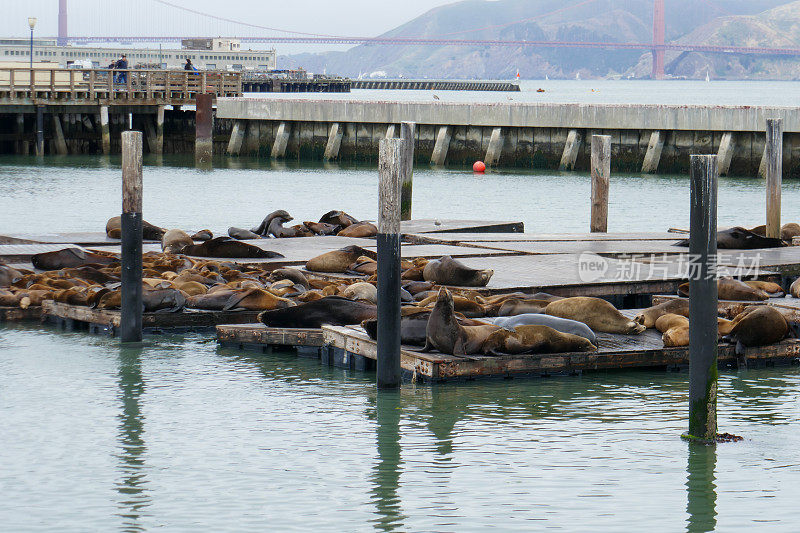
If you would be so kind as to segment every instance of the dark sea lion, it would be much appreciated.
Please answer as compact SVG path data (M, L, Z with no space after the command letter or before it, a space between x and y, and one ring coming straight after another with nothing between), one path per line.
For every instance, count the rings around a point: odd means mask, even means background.
M434 288L434 284L430 282L425 282L410 281L402 283L402 288L409 292L411 295L415 296L420 293L425 291L429 291Z
M292 268L280 268L272 271L270 275L270 279L275 280L287 279L292 281L293 283L301 285L306 288L309 288L309 281L305 275L300 270Z
M192 235L191 239L195 241L207 241L213 239L213 233L209 229L205 229L197 232Z
M486 340L483 347L483 354L490 355L536 353L557 353L592 352L597 350L596 346L584 337L568 333L564 333L544 325L522 325L511 330L503 329L493 332Z
M296 305L292 301L284 298L278 297L266 290L257 288L251 288L236 293L230 297L223 308L223 310L241 309L256 311L260 311L278 309L283 309Z
M289 213L284 210L277 210L267 215L260 224L260 225L250 230L257 235L265 236L269 234L269 227L272 221L277 218L282 218L286 221L293 220Z
M351 300L337 296L329 296L318 300L309 302L291 308L263 312L258 316L259 321L270 327L299 328L319 328L323 325L341 326L359 324L365 320L377 317L377 306L370 304Z
M402 310L401 323L401 343L405 345L424 346L426 339L426 333L428 320L432 311L425 309L421 309L410 307L404 307ZM370 338L377 341L377 319L370 319L362 322L361 325L370 337ZM456 320L463 326L473 326L486 325L483 322L467 318L456 312Z
M210 290L205 294L195 295L186 299L186 307L197 309L212 310L223 310L232 297L236 294L235 290L226 287L222 287L215 291Z
M483 287L487 285L493 274L493 270L489 269L473 269L456 260L449 256L443 256L441 259L428 262L423 271L423 280L442 285L449 285L471 287Z
M378 233L378 228L372 223L364 221L362 222L355 223L343 229L336 234L339 236L357 238L367 238L376 236Z
M0 263L0 287L6 286L10 286L15 281L23 277L23 274L18 270L14 268L3 263Z
M284 228L283 224L294 219L285 211L280 210L274 213L269 216L269 221L266 228L266 234L271 235L277 238L284 238L295 237L297 234L297 230L293 228Z
M143 220L142 223L143 239L145 240L160 241L166 231L166 229L158 227ZM106 233L109 238L121 239L121 216L117 216L107 220Z
M688 299L674 299L651 307L642 311L634 317L634 321L645 326L647 328L651 328L655 327L656 322L661 315L670 314L674 314L681 315L685 317L689 317L689 303Z
M310 260L306 263L306 269L311 271L333 273L343 273L347 272L350 266L361 256L366 256L377 260L377 254L355 245L351 245L343 248L322 254Z
M329 235L333 235L339 231L340 226L332 224L322 223L323 222L304 221L303 224L312 232L317 235L325 236Z
M103 254L90 252L76 248L66 248L56 251L43 253L32 256L31 261L35 268L43 270L58 270L64 268L78 267L93 264L105 265L120 261L119 259L109 254Z
M164 288L162 289L146 289L142 291L142 300L145 312L176 312L180 311L185 307L187 300L181 291L175 289Z
M103 285L112 282L119 282L121 278L103 272L96 268L91 266L81 266L83 267L72 268L68 268L61 271L66 275L75 277L95 283Z
M226 237L218 237L211 240L198 244L186 247L182 253L187 255L199 257L240 258L280 258L285 256L276 252L261 249L255 246Z
M179 229L170 229L163 235L161 242L161 248L163 252L176 254L179 253L185 248L194 244L194 242L190 236L185 232Z
M769 299L769 294L759 289L753 287L741 281L728 277L718 279L718 300L725 300L760 301L764 301ZM678 292L680 296L689 296L690 283L688 282L679 286Z
M355 218L344 212L336 209L325 214L320 218L319 222L334 225L343 228L359 222Z
M599 332L629 334L639 334L646 330L645 326L637 323L625 317L610 303L602 299L590 297L571 297L550 303L545 310L546 314L579 321L584 323L593 330Z
M232 238L238 240L251 240L260 239L263 237L261 235L245 229L241 228L234 227L230 227L228 230L228 235Z
M491 333L502 328L493 325L471 326L463 326L459 323L455 314L454 303L452 295L447 289L441 288L436 303L430 315L426 328L426 342L422 351L429 351L435 349L444 354L455 355L466 355L482 353L484 343Z
M787 336L789 329L788 325L784 317L778 310L770 306L762 305L748 308L734 319L730 335L731 339L737 342L737 352L741 354L741 347L764 346L778 342Z
M785 243L780 239L768 238L741 227L734 227L728 229L717 231L717 249L731 249L744 250L768 248L772 248L785 246ZM676 246L689 246L689 240L687 239L676 243Z
M788 223L781 226L780 236L781 240L791 244L793 238L800 235L800 224L794 223ZM760 225L750 230L751 232L761 236L766 236L766 225Z
M545 314L536 314L524 314L508 317L499 317L492 320L492 323L505 329L512 330L519 326L536 325L547 326L562 333L567 333L580 336L585 338L596 346L597 342L595 333L584 323L574 320L561 318Z

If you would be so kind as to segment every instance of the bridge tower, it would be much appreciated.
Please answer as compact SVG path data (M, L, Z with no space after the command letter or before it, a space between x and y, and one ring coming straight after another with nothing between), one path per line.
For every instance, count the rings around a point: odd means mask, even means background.
M663 47L665 43L665 11L664 0L655 0L654 5L653 31L652 68L652 79L663 79L665 76L665 51Z
M60 46L64 46L67 44L68 30L67 1L68 0L59 0L58 29L58 35L57 44Z

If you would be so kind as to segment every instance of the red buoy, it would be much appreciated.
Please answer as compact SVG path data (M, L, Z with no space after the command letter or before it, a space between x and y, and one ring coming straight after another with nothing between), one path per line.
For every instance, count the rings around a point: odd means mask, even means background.
M473 171L479 173L484 173L486 169L486 165L481 161L476 161L473 166Z

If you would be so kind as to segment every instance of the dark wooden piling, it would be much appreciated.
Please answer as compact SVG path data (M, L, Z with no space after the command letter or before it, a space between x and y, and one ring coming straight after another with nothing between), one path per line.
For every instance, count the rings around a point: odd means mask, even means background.
M691 155L691 191L689 271L690 285L690 344L689 348L690 364L689 404L690 410L688 439L713 442L717 433L716 404L718 371L717 367L718 333L717 317L718 295L716 275L717 234L717 184L718 178L717 159L715 155Z
M120 334L122 342L138 342L142 340L142 133L137 131L127 131L122 133L122 203L121 226L121 266L122 296Z
M591 142L591 209L590 232L607 233L608 223L608 213L609 183L611 159L611 137L606 135L593 135Z
M401 182L401 220L411 220L412 208L413 176L414 149L416 124L412 122L402 122L400 138L404 141L402 154L403 162L401 168L402 173Z
M401 378L400 293L400 260L401 256L400 239L401 183L404 172L403 166L409 163L404 156L404 139L382 139L379 144L379 231L377 238L378 272L377 289L378 294L377 369L377 388L394 388L399 386Z
M43 118L44 106L36 106L36 135L35 152L37 156L44 156L44 116Z
M196 95L196 113L195 117L196 123L195 158L196 165L204 167L210 167L212 163L213 151L213 112L212 107L213 99L213 95L209 93L200 93Z
M766 170L765 174L767 191L766 200L766 236L772 238L780 238L781 222L781 197L782 175L783 145L783 128L782 119L776 118L766 120Z

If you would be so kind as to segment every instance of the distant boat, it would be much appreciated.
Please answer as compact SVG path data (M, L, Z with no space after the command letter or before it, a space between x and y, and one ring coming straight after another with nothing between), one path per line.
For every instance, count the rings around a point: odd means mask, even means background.
M705 81L708 82L710 82L710 78L708 69L707 69Z
M579 80L581 79L580 76L580 72L577 72L576 74L576 78L574 79Z
M520 73L518 68L516 74L516 76L515 77L518 82L520 79Z
M549 77L550 76L546 75L545 79L549 81Z

